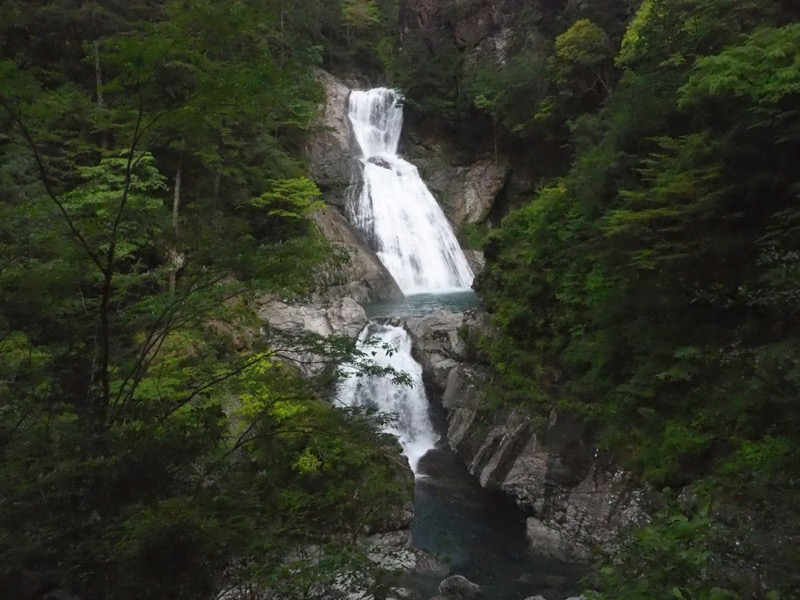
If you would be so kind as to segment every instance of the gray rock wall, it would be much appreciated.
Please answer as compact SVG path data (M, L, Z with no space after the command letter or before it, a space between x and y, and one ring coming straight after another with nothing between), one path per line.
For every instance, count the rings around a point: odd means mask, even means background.
M345 206L347 189L351 182L354 160L351 142L351 133L347 113L348 98L351 90L346 84L323 70L317 70L316 75L325 92L325 103L321 108L320 117L315 127L314 134L310 136L305 149L308 165L309 176L318 186L323 194L323 200L327 203L341 208Z
M349 297L362 304L371 302L401 298L403 294L394 279L375 254L361 240L358 234L344 217L335 207L327 206L312 214L312 219L320 231L330 243L334 252L330 258L320 270L317 277L320 296L329 299Z
M595 547L604 548L613 543L625 528L648 519L642 507L644 492L636 488L628 474L604 461L595 448L584 441L589 437L580 422L560 416L554 410L547 423L537 423L521 408L497 409L488 405L484 390L485 373L479 365L469 363L467 329L486 328L486 317L475 310L459 315L435 314L406 322L431 386L439 392L447 420L447 442L483 487L498 490L514 498L517 504L530 515L526 525L529 547L538 554L568 561L589 560Z

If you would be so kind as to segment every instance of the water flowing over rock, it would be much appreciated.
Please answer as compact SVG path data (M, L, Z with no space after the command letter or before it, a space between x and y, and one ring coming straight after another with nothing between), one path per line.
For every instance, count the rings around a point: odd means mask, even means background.
M355 91L350 94L349 114L354 136L361 151L363 172L360 192L352 195L347 207L348 217L393 276L405 294L463 289L471 287L473 274L442 210L420 177L416 167L396 155L402 124L402 98L393 90L379 88L366 91Z
M402 327L369 323L358 337L358 349L372 355L376 364L382 367L391 367L408 375L411 385L397 385L386 377L370 376L360 377L354 372L341 385L336 399L346 406L364 406L378 410L382 414L393 415L396 419L384 426L384 430L397 436L412 469L416 474L418 461L424 454L434 447L438 439L428 414L429 406L422 379L422 368L411 356L411 338Z
M391 275L374 253L361 242L356 231L334 207L327 206L311 214L312 220L330 243L334 251L330 259L322 268L318 278L318 284L321 289L320 296L328 299L349 297L360 303L364 303L403 298L403 294Z

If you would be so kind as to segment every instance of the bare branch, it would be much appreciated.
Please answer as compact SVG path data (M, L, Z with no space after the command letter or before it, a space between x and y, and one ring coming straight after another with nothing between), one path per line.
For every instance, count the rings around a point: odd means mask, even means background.
M25 139L28 146L32 153L40 174L41 182L47 195L56 206L63 217L72 235L91 261L97 266L101 273L105 274L105 269L99 257L95 253L69 214L64 204L53 191L47 169L30 132L22 120L21 116L13 110L9 100L0 92L0 103L16 124Z

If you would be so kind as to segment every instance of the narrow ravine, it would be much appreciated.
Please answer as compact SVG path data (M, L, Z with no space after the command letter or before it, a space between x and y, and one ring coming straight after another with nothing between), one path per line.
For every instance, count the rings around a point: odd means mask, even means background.
M445 428L442 419L436 419L425 388L422 366L413 358L411 337L404 326L405 318L418 317L437 310L459 312L477 305L477 299L471 288L473 274L444 213L420 177L415 166L396 155L402 124L402 97L392 89L380 88L350 93L348 117L359 152L362 176L348 200L347 216L396 281L406 298L364 306L371 319L358 337L357 348L371 356L378 365L407 373L411 385L398 386L383 378L352 374L339 386L337 401L343 405L369 407L394 418L384 429L397 437L415 475L415 516L411 526L414 547L436 554L449 566L449 574L464 575L483 587L485 596L494 600L521 600L533 592L550 591L549 600L557 600L575 591L575 574L565 565L535 558L528 553L524 531L525 517L511 501L483 490L441 438ZM423 600L435 595L442 574L408 574L403 583Z

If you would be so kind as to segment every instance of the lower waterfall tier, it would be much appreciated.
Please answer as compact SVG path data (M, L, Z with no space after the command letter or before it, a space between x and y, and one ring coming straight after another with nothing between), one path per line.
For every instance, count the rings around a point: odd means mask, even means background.
M340 403L346 406L362 406L377 410L380 414L390 416L390 420L384 427L384 431L397 437L415 475L420 458L435 446L439 438L435 432L429 416L429 406L422 379L422 368L411 355L412 343L410 336L403 328L369 322L359 336L357 347L374 361L377 366L394 369L407 375L410 381L409 385L396 384L386 377L366 375L360 376L353 371L340 385L337 398Z

